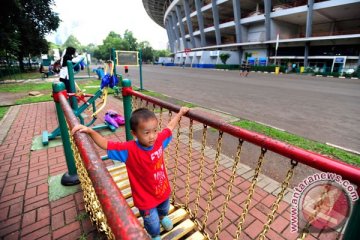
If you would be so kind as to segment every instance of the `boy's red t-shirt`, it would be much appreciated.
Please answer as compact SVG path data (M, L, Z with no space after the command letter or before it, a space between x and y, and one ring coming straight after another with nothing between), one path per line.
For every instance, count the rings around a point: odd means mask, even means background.
M129 179L135 206L142 210L150 210L166 200L169 196L171 191L163 156L164 150L170 142L173 134L169 128L166 128L160 132L153 146L148 148L141 145L137 141L121 142L117 142L109 141L107 148L108 157L114 160L118 160L125 163Z

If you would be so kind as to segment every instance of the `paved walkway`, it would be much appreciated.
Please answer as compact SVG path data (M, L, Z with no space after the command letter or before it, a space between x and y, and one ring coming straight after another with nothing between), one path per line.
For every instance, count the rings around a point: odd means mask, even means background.
M44 130L52 130L58 125L53 102L21 105L12 123L9 130L1 129L7 133L1 144L0 153L0 238L7 239L76 239L83 236L89 239L100 239L104 236L98 233L84 213L84 208L81 190L75 193L54 201L49 201L49 191L48 178L64 173L67 170L62 146L33 151L30 151L33 138L38 135ZM262 175L256 189L245 224L245 228L240 239L254 239L260 232L279 188L279 183ZM221 239L229 239L234 236L237 224L253 173L251 168L242 164L236 174L233 191L225 217ZM221 154L219 171L210 212L207 229L210 233L214 233L219 218L231 171L232 159ZM176 195L178 201L183 201L186 193L187 153L187 128L188 122L185 118L182 123L182 132L179 144L179 168ZM268 234L269 239L295 239L296 235L289 232L289 193L280 204L279 212ZM214 166L215 151L207 147L204 174L204 180L201 191L199 217L203 216L206 203L206 193L210 190L211 177ZM199 142L194 141L193 145L190 182L191 186L190 196L190 206L192 206L196 195L196 183L199 167L200 150L201 146ZM122 112L122 103L111 96L107 107ZM121 128L116 133L106 136L108 139L124 141L124 132ZM171 180L174 175L174 162L169 160L168 167ZM321 235L320 239L335 239L336 232ZM175 156L174 149L175 143L174 139L169 147L171 159ZM107 160L105 165L112 165L112 161ZM195 124L196 129L202 128L200 124ZM316 236L310 236L306 239L316 239ZM101 155L105 152L98 149ZM168 121L164 116L164 124ZM222 116L216 116L212 117L224 118Z

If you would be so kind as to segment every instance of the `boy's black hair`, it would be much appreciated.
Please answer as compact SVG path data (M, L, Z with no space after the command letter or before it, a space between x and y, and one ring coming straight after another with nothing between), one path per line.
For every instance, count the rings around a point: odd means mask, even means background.
M132 131L136 132L138 126L140 121L143 120L147 120L153 118L157 119L154 113L146 108L140 108L134 111L133 110L130 120L130 127Z
M71 61L76 51L76 49L72 47L67 47L66 50L65 55L63 57L63 62L62 67L66 67L67 65L67 61L69 60Z

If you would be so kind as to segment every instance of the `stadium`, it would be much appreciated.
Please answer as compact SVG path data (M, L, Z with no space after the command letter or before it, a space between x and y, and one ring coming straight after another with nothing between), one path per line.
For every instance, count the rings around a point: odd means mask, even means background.
M251 65L263 65L278 64L283 65L296 64L297 68L302 66L322 69L333 72L345 71L344 69L355 69L360 63L359 57L360 51L360 0L233 0L175 0L171 1L143 0L144 7L150 17L158 24L166 29L169 41L169 48L174 55L175 66L183 63L187 66L205 68L212 68L221 63L220 53L229 53L230 57L226 64L238 64L245 60Z

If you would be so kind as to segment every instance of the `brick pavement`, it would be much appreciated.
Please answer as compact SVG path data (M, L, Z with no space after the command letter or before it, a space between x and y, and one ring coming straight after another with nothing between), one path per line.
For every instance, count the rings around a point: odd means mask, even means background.
M0 238L9 239L77 239L81 237L89 239L97 239L102 237L91 224L85 214L81 191L52 202L48 201L48 177L64 173L67 170L62 146L40 150L30 151L32 139L44 130L53 130L57 125L54 103L25 104L21 106L18 113L0 147ZM259 182L250 205L250 209L245 221L245 228L241 235L241 239L253 239L257 237L261 230L271 205L274 201L278 183L262 175ZM233 237L236 231L236 227L247 193L252 175L251 169L245 165L241 165L236 174L232 193L222 226L224 230L220 233L220 239L229 239ZM216 229L227 190L227 186L231 173L232 159L221 154L220 164L207 224L207 229L212 235ZM188 140L187 131L188 121L183 118L179 147L179 164L176 185L176 201L184 203L186 193ZM268 234L268 239L295 239L296 235L289 232L289 205L286 201L282 201L271 229ZM207 147L206 152L203 183L201 187L198 217L202 220L205 212L207 195L210 189L212 172L214 168L214 150ZM200 165L200 143L194 141L193 145L190 178L190 190L189 198L190 208L194 208ZM122 102L111 97L107 107L122 112ZM112 140L124 141L124 130L121 129L115 133L106 137ZM167 160L170 179L174 176L174 161ZM174 156L175 138L170 145L170 157ZM318 239L329 239L333 233L329 233ZM106 165L112 165L112 161L107 160ZM164 115L164 124L168 121ZM314 239L314 236L310 236L306 239ZM202 126L195 124L195 129ZM105 152L98 149L101 155ZM267 187L276 185L277 187Z

